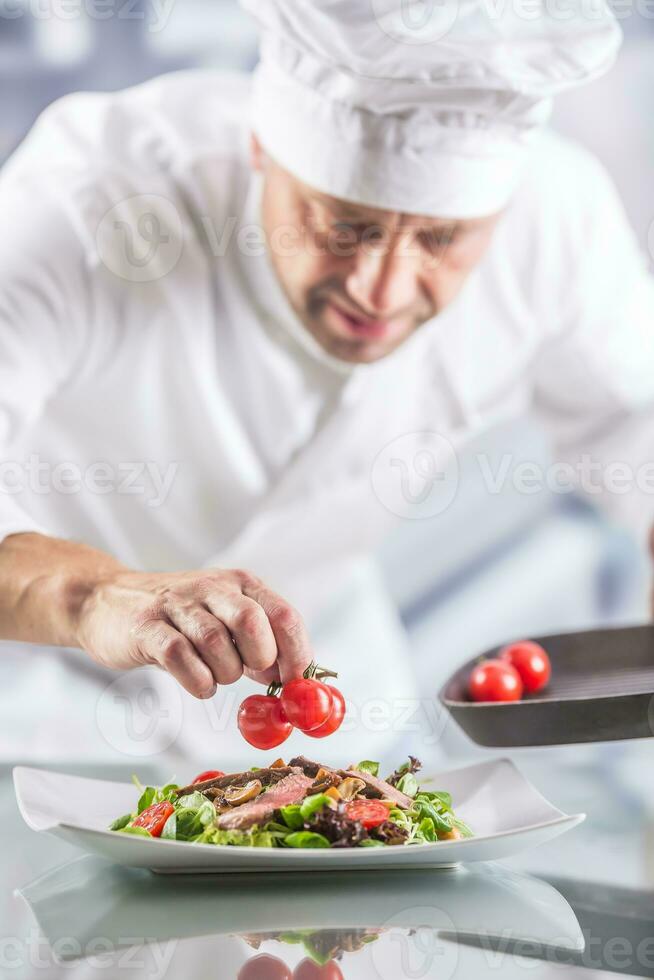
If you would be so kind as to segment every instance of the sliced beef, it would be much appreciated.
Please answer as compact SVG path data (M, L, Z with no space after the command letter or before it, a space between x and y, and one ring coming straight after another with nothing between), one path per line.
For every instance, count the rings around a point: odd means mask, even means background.
M366 772L358 770L343 770L341 775L357 778L366 783L366 791L362 794L374 798L381 798L391 800L400 808L404 809L408 809L412 806L413 802L410 797L396 789L388 783Z
M343 777L338 771L326 765L314 762L302 756L298 756L290 761L289 765L300 768L307 776L312 776L315 780L312 792L323 792L332 787L337 787L342 781ZM323 775L318 776L319 771Z
M284 776L277 784L255 799L218 816L218 825L219 829L247 829L255 825L262 825L271 820L276 811L282 807L301 802L308 794L313 784L313 779L300 771L296 771L288 775Z
M314 762L302 756L293 758L289 763L289 766L300 768L304 774L315 778L320 770L322 769L328 772L332 772L336 773L337 771L328 766L321 763Z
M307 775L315 778L320 768L341 778L348 777L358 778L365 782L367 791L364 795L375 798L382 798L391 800L403 809L409 809L413 801L407 796L388 783L366 772L355 770L337 770L323 764L314 762L300 755L291 760L289 765L300 769Z
M267 768L230 774L200 783L184 787L178 790L176 796L180 797L197 791L202 792L211 789L223 789L229 786L235 786L244 785L248 782L257 779L265 786L271 786L278 782L286 776L303 772L300 767L290 767Z

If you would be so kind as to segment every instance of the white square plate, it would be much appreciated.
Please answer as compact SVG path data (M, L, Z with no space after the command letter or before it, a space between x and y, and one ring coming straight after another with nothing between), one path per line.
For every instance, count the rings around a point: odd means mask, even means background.
M202 845L185 842L155 840L112 832L106 829L115 818L135 808L137 790L133 785L90 779L26 767L16 767L13 774L17 800L23 818L32 829L53 834L91 853L100 855L122 865L148 868L156 872L185 873L265 872L351 869L445 867L462 862L475 862L505 858L548 841L584 821L585 814L567 815L548 802L508 759L499 759L421 779L421 785L451 792L456 813L473 829L475 838L402 847L319 850L272 849Z

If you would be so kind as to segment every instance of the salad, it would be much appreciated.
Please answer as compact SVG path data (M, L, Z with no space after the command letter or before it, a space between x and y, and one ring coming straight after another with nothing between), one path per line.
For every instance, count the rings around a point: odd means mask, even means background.
M343 959L344 954L356 953L368 945L378 940L384 929L380 928L337 928L324 930L287 930L283 932L269 932L249 934L239 934L239 938L244 940L253 950L259 951L264 942L274 942L285 945L301 946L310 960L321 966L333 961Z
M453 813L451 794L422 789L416 775L422 765L413 756L385 780L379 777L379 763L365 760L346 769L335 769L300 756L287 763L279 758L269 766L230 774L214 771L204 773L184 788L172 783L160 788L137 785L141 792L135 811L117 819L109 828L116 832L172 840L226 846L313 848L371 847L417 845L474 836L468 827Z

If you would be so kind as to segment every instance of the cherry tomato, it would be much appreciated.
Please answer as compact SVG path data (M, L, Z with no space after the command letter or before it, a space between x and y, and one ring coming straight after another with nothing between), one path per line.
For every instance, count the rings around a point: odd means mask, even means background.
M313 738L321 738L326 737L334 733L341 725L345 715L346 707L345 700L341 692L336 688L331 685L325 685L331 693L333 701L333 710L326 722L306 734Z
M343 980L343 975L337 962L331 961L323 965L319 965L307 958L302 961L295 969L293 976L293 980Z
M512 665L507 662L496 659L481 661L471 672L468 685L468 692L472 700L480 702L511 702L520 700L523 693L523 684L519 674Z
M288 682L282 689L281 700L286 716L293 726L305 733L309 733L323 725L330 717L334 706L331 691L327 685L317 680L306 678L301 678Z
M153 837L159 837L167 820L174 811L174 808L171 803L164 801L150 806L141 812L137 818L133 821L133 826L143 828L149 831Z
M208 770L201 773L192 781L191 785L193 785L214 779L220 778L226 774L222 771L216 770Z
M504 648L500 653L500 659L508 662L516 669L522 680L525 690L530 693L537 692L547 685L551 677L551 663L547 654L543 647L533 641L525 641L512 644Z
M288 739L292 730L292 726L286 716L279 698L269 695L252 695L245 699L239 708L238 717L238 728L247 742L256 748L266 750L276 747Z
M363 825L365 829L372 829L382 824L388 819L389 811L388 805L378 800L355 799L345 805L345 813L352 820L357 821Z
M280 958L265 954L261 954L249 959L240 969L237 980L292 980L292 974L290 969Z

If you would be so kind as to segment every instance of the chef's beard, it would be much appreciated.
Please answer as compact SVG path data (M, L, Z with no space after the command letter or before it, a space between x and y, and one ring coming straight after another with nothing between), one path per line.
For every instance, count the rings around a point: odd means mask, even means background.
M305 327L324 350L338 359L351 363L371 363L389 355L404 343L424 324L436 316L436 311L425 296L410 307L394 311L392 315L376 318L389 322L406 321L406 329L393 337L373 340L367 338L345 337L335 331L326 321L325 314L330 301L335 300L363 319L372 319L371 314L359 308L350 298L338 280L330 279L310 289L307 295L304 312L300 311L300 317Z

